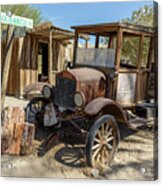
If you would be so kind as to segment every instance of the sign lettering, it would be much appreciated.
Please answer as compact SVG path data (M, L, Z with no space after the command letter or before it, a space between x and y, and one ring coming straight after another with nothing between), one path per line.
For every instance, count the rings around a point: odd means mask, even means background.
M21 27L33 28L33 21L34 20L30 19L23 17L12 15L13 16L8 16L6 13L2 12L1 13L0 19L1 23L8 24Z

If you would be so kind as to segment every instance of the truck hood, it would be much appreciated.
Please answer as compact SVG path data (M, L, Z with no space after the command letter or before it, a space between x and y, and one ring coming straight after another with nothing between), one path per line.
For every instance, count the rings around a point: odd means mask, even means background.
M76 84L76 88L75 92L82 92L85 96L86 105L89 101L90 101L98 97L103 97L105 96L106 84L106 78L104 74L100 71L92 68L82 67L83 68L69 69L67 70L59 73L59 76L70 79L75 80Z
M99 82L100 80L104 80L105 82L106 78L105 75L100 71L98 70L84 67L83 68L69 69L68 72L78 81L82 83L87 82L92 82L96 81Z

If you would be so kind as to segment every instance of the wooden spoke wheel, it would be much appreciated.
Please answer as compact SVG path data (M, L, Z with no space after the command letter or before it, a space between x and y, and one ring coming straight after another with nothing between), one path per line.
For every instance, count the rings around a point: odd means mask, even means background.
M45 98L41 97L36 97L38 98L33 98L28 104L26 108L26 120L27 122L35 124L37 127L39 124L43 124L44 110L45 106L50 102Z
M117 149L119 141L120 136L118 127L116 122L113 116L107 115L102 115L92 126L88 134L86 142L86 159L88 166L90 166L98 169L103 168L107 168L109 165Z

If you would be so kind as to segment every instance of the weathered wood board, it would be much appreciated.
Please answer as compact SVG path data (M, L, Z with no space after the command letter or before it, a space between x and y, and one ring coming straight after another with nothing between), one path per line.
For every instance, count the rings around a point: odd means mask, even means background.
M135 97L136 81L136 77L137 77L136 73L120 73L118 77L117 94L116 99L118 103L125 105L130 105L130 104L134 103Z

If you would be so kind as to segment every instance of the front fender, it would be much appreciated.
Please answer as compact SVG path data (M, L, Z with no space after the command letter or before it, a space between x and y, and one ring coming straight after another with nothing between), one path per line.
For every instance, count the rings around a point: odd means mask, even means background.
M46 85L52 88L52 85L48 83L42 82L35 82L37 83L33 83L29 85L24 88L24 93L27 94L34 91L39 91L41 93L42 90L45 85Z
M101 97L97 98L87 104L84 110L85 114L90 116L94 116L101 112L102 110L103 114L108 114L114 116L117 122L125 123L125 124L129 125L128 120L124 111L121 106L114 101L110 99Z

